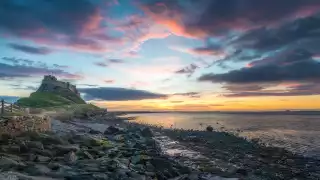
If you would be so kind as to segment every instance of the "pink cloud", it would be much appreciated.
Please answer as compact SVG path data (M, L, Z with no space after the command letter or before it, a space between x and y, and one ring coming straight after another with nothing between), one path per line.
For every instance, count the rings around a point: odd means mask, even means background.
M104 80L105 83L110 84L116 83L114 82L116 81L109 79L108 80Z

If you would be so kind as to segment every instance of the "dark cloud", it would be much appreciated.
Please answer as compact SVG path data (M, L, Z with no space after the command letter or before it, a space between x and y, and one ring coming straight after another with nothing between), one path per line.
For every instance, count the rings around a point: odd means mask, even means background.
M201 55L219 55L224 54L223 47L220 45L216 44L208 43L206 46L194 48L190 50L192 54L193 53Z
M177 74L187 74L188 78L189 77L195 72L195 70L199 68L198 66L194 64L190 64L190 65L186 67L175 72Z
M77 79L81 79L82 77L81 75L70 73L65 71L61 69L44 67L39 66L35 66L17 65L18 64L12 65L8 64L0 63L0 79L12 78L16 78L17 77L22 78L36 76L41 76L45 75L52 74L56 76L64 78Z
M2 99L6 101L6 102L10 102L11 104L11 102L15 102L21 97L13 96L1 96L0 94L0 100L2 100Z
M35 0L31 2L24 2L13 0L2 0L0 3L0 28L12 33L20 35L24 35L34 33L38 33L42 31L52 31L59 32L63 34L79 34L86 27L86 23L91 20L90 19L97 11L97 6L89 1L87 0L78 0L77 3L70 3L66 1L62 0L47 1L45 0Z
M312 58L314 54L304 49L296 49L292 50L288 50L280 51L280 52L260 60L249 63L249 66L261 66L270 64L281 65L286 65L302 61L308 61Z
M261 26L274 25L282 20L285 20L300 17L307 16L319 10L320 1L316 0L252 0L205 0L197 1L191 0L181 1L164 0L160 1L154 1L143 6L145 12L159 22L169 26L174 32L185 35L200 37L225 34L233 30L243 31ZM171 20L176 22L175 26L170 26L167 22ZM181 26L178 29L177 26Z
M83 93L84 93L84 98L87 100L99 100L120 101L139 100L150 99L160 99L167 98L168 96L164 94L155 93L147 91L142 90L130 89L123 88L109 87L101 87L99 88L80 88L79 91Z
M27 59L20 58L10 57L2 57L2 61L3 60L7 62L11 63L15 65L22 65L20 64L31 66L35 63L34 61Z
M27 53L41 55L46 55L52 53L52 50L48 48L44 47L35 47L24 45L17 44L11 43L7 45L13 49Z
M110 63L119 64L120 63L124 63L124 60L120 59L108 59L107 62Z
M256 66L249 68L243 68L239 70L235 70L222 74L206 74L199 77L198 81L207 81L219 83L266 83L271 82L294 81L320 81L320 63L312 60L307 60L309 61L304 61L286 65L282 66L271 64L266 65L262 66Z
M263 90L266 87L258 84L228 84L224 86L223 87L223 88L229 91L236 92L245 92L243 91L247 92Z
M53 67L58 68L65 69L69 68L69 66L63 65L53 64Z
M99 62L95 62L94 64L101 67L107 67L113 64L119 64L124 63L124 60L120 59L106 59L105 61Z
M103 67L108 67L108 64L104 62L96 62L94 63L96 66Z
M92 87L97 87L99 85L89 84L77 84L77 86L81 86Z
M184 93L174 93L173 96L185 96L194 98L198 98L202 95L198 92L188 92Z
M0 0L0 32L8 36L13 36L27 40L30 40L38 44L42 44L64 49L66 48L79 51L98 53L102 53L107 51L106 47L106 43L114 43L122 41L121 37L110 37L107 32L98 31L106 26L102 23L103 18L101 9L104 8L104 12L108 12L108 5L103 1L79 0L75 3L71 3L64 0L33 0L32 2L13 0ZM13 46L17 49L22 50L25 52L34 53L40 50L30 47L25 47ZM42 53L47 53L50 51L44 51L42 48Z
M316 83L311 83L307 84L303 84L289 88L288 88L285 90L270 90L250 91L242 91L224 94L223 96L226 97L241 97L260 96L303 96L316 95L320 95L320 85Z
M301 43L300 41L309 39L320 38L320 18L316 16L313 16L305 18L299 19L295 21L281 25L280 27L274 28L262 28L253 30L248 32L241 36L233 42L236 46L244 48L248 48L261 51L266 51L273 50L278 48L282 48L288 45L295 45L295 43Z

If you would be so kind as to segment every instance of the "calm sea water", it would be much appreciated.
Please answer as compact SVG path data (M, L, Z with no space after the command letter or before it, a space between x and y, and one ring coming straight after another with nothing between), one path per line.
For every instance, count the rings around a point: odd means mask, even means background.
M202 130L209 125L220 131L230 131L251 139L258 138L263 142L269 145L283 147L295 152L308 156L315 156L320 157L320 115L294 115L272 114L231 114L209 113L151 113L149 114L130 114L130 116L137 116L135 122L161 126L168 128L172 128L193 129Z

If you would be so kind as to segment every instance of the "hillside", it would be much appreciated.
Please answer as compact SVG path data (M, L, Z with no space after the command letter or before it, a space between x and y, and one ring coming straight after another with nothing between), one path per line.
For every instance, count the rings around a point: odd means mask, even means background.
M50 107L67 105L78 104L86 104L86 102L81 98L79 93L76 88L76 86L72 85L69 83L61 81L58 81L56 77L52 76L45 76L38 90L30 95L30 96L26 98L22 98L17 101L18 106L29 107L38 107L36 108Z
M67 95L56 94L51 92L34 92L27 98L22 98L17 101L17 103L19 106L28 107L46 107L59 106L75 104L85 104L85 101L83 100L79 97L75 95L72 95L71 93Z

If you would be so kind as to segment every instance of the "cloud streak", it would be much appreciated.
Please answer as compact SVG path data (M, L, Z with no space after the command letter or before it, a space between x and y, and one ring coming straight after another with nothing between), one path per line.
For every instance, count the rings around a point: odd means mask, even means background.
M150 99L162 99L167 98L167 95L163 94L155 93L147 91L142 90L130 89L123 88L109 87L102 87L98 88L80 88L79 91L84 94L84 98L87 100L99 100L120 101L139 100Z
M42 55L46 55L52 53L52 50L48 49L50 48L42 47L35 47L24 45L17 44L11 43L7 45L9 46L9 47L16 50L31 54Z

